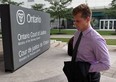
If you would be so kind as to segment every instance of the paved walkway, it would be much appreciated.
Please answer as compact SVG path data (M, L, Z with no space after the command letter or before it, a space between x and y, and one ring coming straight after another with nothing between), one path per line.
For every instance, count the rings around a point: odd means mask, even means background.
M71 60L70 59L70 58L66 53L66 51L60 48L50 48L49 50L38 57L27 64L19 69L13 73L5 73L4 70L3 65L4 67L3 63L5 62L1 61L0 64L0 81L3 82L67 82L67 80L65 76L62 71L63 63L65 61ZM115 73L116 69L113 70L115 71L111 71L106 74L103 74L101 80L101 82L116 82L116 81L115 77L112 77L110 75L111 72L114 73L113 75L115 76ZM116 57L114 53L111 53L112 60L113 58L112 64L115 64L116 65L115 63L116 59Z
M51 38L70 38L74 35L51 35ZM104 35L102 36L106 39L116 39L116 35L111 35L113 36L110 35L106 36L108 35Z
M66 44L63 43L58 41L51 41L51 48L47 51L36 58L30 62L19 69L13 73L5 73L4 70L4 64L3 57L2 53L0 57L1 58L0 63L0 82L67 82L67 80L62 70L64 63L64 61L67 61L71 59L72 58L68 56L66 52L67 47ZM111 59L112 66L110 70L102 72L102 75L101 82L116 82L116 51L110 51Z

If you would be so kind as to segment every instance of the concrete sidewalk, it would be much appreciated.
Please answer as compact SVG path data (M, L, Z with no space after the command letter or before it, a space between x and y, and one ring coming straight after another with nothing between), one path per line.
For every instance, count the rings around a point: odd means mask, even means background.
M73 37L73 35L51 35L51 38L69 38ZM102 34L103 38L108 39L116 39L116 35L111 35L113 36L109 35L103 35Z
M67 82L67 80L65 76L62 71L63 63L65 61L70 60L70 57L66 54L65 50L57 48L52 48L48 50L48 51L44 53L40 56L33 60L32 61L21 68L13 73L5 73L4 70L3 66L3 62L4 61L0 62L0 82ZM106 75L102 75L101 82L116 82L116 79L112 77L110 77ZM111 57L114 58L114 61L112 61L113 64L116 60L116 56ZM111 56L114 55L113 53ZM110 74L109 72L108 74Z
M0 62L0 82L67 82L67 80L62 70L64 63L64 61L67 61L71 59L72 58L68 56L66 52L66 44L64 44L61 46L59 46L63 43L62 42L52 41L51 44L51 48L47 51L36 58L30 62L13 73L5 73L4 70L4 62L2 58L3 58L3 55L0 56L2 60ZM102 75L101 82L116 82L115 76L116 74L116 52L114 51L110 51L112 67L112 69L107 71L102 72Z

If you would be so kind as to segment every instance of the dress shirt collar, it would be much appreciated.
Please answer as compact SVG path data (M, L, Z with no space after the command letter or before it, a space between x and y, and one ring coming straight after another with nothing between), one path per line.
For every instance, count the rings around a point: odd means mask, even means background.
M85 35L86 37L87 33L89 33L91 31L92 27L90 25L89 28L82 32L84 37Z

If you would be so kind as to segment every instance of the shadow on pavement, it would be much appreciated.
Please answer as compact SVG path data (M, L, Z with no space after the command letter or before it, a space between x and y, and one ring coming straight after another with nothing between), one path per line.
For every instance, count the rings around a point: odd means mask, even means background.
M50 78L38 81L34 81L37 82L67 82L67 80L65 76L64 75L63 73L62 75L58 75Z

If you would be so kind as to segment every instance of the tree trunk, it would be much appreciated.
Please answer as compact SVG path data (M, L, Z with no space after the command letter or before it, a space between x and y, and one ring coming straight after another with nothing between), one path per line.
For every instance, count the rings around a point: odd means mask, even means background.
M60 15L59 18L59 33L61 33L61 26Z

